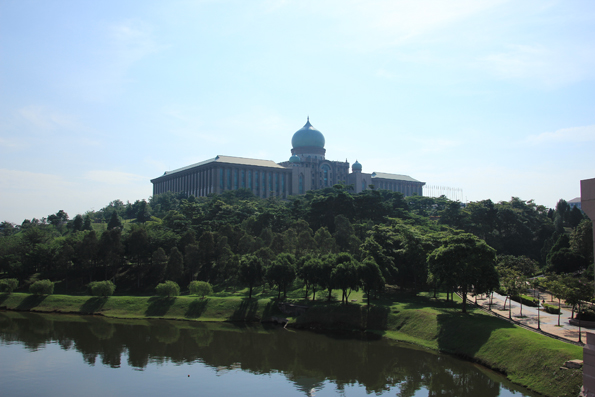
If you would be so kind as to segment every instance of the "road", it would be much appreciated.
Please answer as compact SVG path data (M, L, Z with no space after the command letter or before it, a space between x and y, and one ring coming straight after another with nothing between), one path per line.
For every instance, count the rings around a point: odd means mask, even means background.
M547 313L540 307L538 315L538 308L522 305L522 317L520 303L512 301L510 312L513 320L521 323L527 326L537 329L539 324L542 331L577 342L579 341L579 327L570 324L569 321L571 317L572 309L562 303L561 314L558 320L558 315ZM507 318L509 317L509 301L506 301L506 309L504 309L504 305L506 297L494 292L492 303L492 311L497 313ZM557 306L559 302L554 297L553 302L550 294L542 292L530 290L526 295L538 297L540 301L545 300L546 303ZM484 297L477 299L477 304L487 309L489 308L489 300ZM586 343L586 332L595 332L595 330L591 330L581 327L582 343ZM475 302L475 298L469 294L467 300L471 303Z

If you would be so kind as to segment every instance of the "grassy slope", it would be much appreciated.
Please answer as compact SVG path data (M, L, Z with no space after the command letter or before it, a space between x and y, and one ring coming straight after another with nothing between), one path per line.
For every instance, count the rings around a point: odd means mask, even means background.
M576 396L582 382L582 370L563 370L559 368L566 360L578 358L582 360L582 348L554 340L518 327L470 308L468 315L460 313L459 304L433 299L423 294L417 296L395 295L374 303L370 310L362 303L362 293L353 293L350 299L357 299L358 303L346 305L318 302L302 316L291 319L291 326L354 329L371 329L384 336L465 357L507 374L509 380L550 396ZM185 296L170 298L116 296L105 298L82 296L53 295L41 297L18 293L0 296L0 308L46 312L79 313L97 313L108 317L131 318L158 317L162 318L207 321L253 321L279 314L270 296L261 294L250 300L243 298L244 290L237 293L221 293L207 299ZM298 299L301 295L296 291L291 297Z
M28 310L38 312L74 313L83 314L100 314L107 317L126 318L156 318L210 321L257 321L267 316L274 315L273 310L274 304L268 299L255 299L249 300L238 297L211 297L203 299L193 296L183 296L171 298L124 296L114 296L107 298L61 295L37 296L21 293L14 293L10 295L0 295L0 308L5 308L11 310Z
M441 300L432 299L429 294L421 294L417 296L395 295L373 305L369 312L365 306L351 304L346 306L337 305L313 307L304 315L295 320L296 326L358 328L377 329L377 333L389 338L412 343L464 357L505 373L510 380L548 396L577 396L582 384L582 370L559 369L569 359L583 359L582 347L558 341L513 325L503 320L490 316L479 310L468 307L469 314L461 314L460 303L455 304Z

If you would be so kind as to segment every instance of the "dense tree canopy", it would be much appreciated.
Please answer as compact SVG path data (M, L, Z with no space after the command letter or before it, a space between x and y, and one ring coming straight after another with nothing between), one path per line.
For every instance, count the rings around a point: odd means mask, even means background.
M494 252L498 254L498 263L530 276L547 269L558 272L582 272L592 261L592 224L584 215L561 202L552 210L518 198L496 203L486 200L464 204L441 197L404 196L399 193L375 189L356 194L345 185L339 185L283 200L275 198L259 199L248 190L227 191L223 194L197 198L184 194L165 193L132 203L115 200L102 209L70 217L62 210L41 219L24 220L20 226L5 222L0 225L0 279L13 278L19 281L19 288L25 289L36 279L52 279L61 290L84 292L90 282L108 280L118 285L118 292L152 292L157 285L167 280L177 281L183 289L192 281L211 282L213 286L248 287L251 295L254 288L265 283L276 286L279 294L298 284L308 291L327 290L329 299L333 289L341 289L344 302L352 289L364 288L368 297L388 283L410 291L441 287L450 291L485 291L493 289L498 276L489 265Z
M474 235L468 233L448 236L441 241L441 245L429 254L428 261L430 269L437 279L447 287L452 290L460 289L463 299L463 312L466 312L466 303L467 293L475 287L484 285L486 280L494 276L496 251ZM496 278L493 283L498 283Z

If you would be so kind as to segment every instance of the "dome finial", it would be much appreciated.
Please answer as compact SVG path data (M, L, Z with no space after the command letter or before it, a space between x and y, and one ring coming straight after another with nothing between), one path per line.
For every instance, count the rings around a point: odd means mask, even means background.
M362 166L356 159L355 163L352 166L352 171L357 171L361 172L362 170Z

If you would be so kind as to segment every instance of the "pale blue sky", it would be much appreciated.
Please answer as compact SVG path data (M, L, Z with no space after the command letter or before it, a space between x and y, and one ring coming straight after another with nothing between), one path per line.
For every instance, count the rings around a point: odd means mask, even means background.
M514 195L552 208L560 197L569 200L580 195L579 180L595 177L595 1L369 0L168 1L0 0L0 219L20 223L24 218L43 217L63 209L71 216L102 207L115 199L135 201L152 195L150 180L168 171L221 154L284 161L290 157L291 137L309 118L326 137L327 159L362 162L364 172L379 171L409 175L430 185L462 188L465 200L507 200Z

